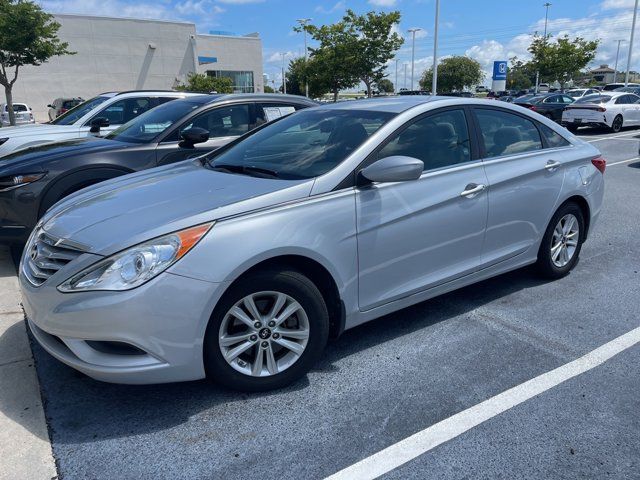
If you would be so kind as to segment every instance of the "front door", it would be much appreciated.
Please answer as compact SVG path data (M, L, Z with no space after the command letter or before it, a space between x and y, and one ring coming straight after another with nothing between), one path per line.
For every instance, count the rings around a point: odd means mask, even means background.
M395 155L403 155L421 159L426 168L420 179L414 181L371 185L359 188L356 195L359 277L359 300L361 310L367 310L474 272L479 268L487 215L487 181L482 164L472 150L467 119L464 109L456 108L437 111L419 119L392 137L376 155L377 159Z

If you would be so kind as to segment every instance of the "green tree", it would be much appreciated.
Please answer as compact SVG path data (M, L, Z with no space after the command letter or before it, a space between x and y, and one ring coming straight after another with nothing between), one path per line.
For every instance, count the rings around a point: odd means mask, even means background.
M275 93L274 89L270 86L268 85L264 85L264 93Z
M562 89L567 82L580 73L594 58L599 44L599 40L588 41L580 37L571 38L567 35L556 39L555 42L551 42L549 34L548 37L536 36L530 45L528 49L532 56L531 64L540 74L540 80L548 82L558 81Z
M438 73L437 82L439 91L446 92L459 91L480 83L485 78L480 63L473 59L465 56L453 56L443 59L438 66ZM433 69L429 68L423 75L420 81L420 87L426 90L431 90L433 74Z
M290 94L305 96L305 80L309 85L309 96L312 98L317 98L329 92L330 88L327 81L327 77L321 70L321 66L317 64L317 58L311 58L306 61L303 56L290 61L286 75L287 79L287 93Z
M510 66L507 73L507 84L510 89L526 89L532 87L535 82L535 70L530 62L524 62L513 56L510 60Z
M222 93L233 93L233 84L231 78L221 77L215 77L204 74L193 73L188 75L186 84L177 86L176 90L200 93L209 93L213 92Z
M50 57L75 53L68 50L68 43L61 41L56 35L61 25L53 20L53 16L44 12L41 7L31 1L21 0L0 0L0 84L4 87L6 100L11 125L15 125L15 114L13 108L12 89L18 79L19 70L21 66L32 65L37 66L47 61Z
M383 78L376 83L377 89L382 93L393 93L394 91L394 85L389 79Z
M394 11L387 13L382 12L378 13L372 11L364 15L357 15L349 9L343 19L349 30L355 33L356 38L355 43L356 51L352 53L355 61L354 65L358 78L365 84L367 91L367 96L371 98L373 86L384 78L387 62L393 58L396 52L402 45L404 41L400 35L393 31L393 27L399 25L401 16L399 11Z
M347 24L344 20L331 25L316 26L309 24L303 27L318 44L315 48L309 48L310 54L310 61L306 71L309 82L316 81L318 85L325 87L327 92L332 92L336 102L340 90L353 87L359 82L359 68L357 62L358 39L352 25ZM295 31L301 31L301 27L296 27Z

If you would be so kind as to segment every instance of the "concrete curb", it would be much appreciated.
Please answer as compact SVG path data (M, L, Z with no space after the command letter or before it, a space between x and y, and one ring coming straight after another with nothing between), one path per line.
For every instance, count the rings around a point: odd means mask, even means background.
M46 423L37 376L27 334L15 270L7 248L0 247L0 480L29 479L43 480L57 478L57 474Z

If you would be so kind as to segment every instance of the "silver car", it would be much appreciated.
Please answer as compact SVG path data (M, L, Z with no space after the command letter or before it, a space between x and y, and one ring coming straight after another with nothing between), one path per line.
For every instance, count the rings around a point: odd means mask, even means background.
M333 104L304 110L257 129L216 152L200 158L115 179L81 191L52 207L32 234L21 261L20 282L29 325L36 339L52 356L98 380L126 383L171 382L209 377L234 389L261 390L280 387L305 374L319 357L328 339L357 325L449 291L534 263L546 277L559 278L570 272L601 210L605 162L596 149L542 116L510 104L459 98L409 96Z
M24 103L13 103L13 108L16 126L34 124L35 122L31 107ZM7 127L11 126L8 104L0 104L0 127ZM4 133L7 130L3 130Z

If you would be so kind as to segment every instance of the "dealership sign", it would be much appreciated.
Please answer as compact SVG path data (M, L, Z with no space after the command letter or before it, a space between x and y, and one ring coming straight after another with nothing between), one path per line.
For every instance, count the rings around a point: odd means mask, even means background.
M493 70L493 75L492 80L506 80L507 76L507 61L494 61Z

